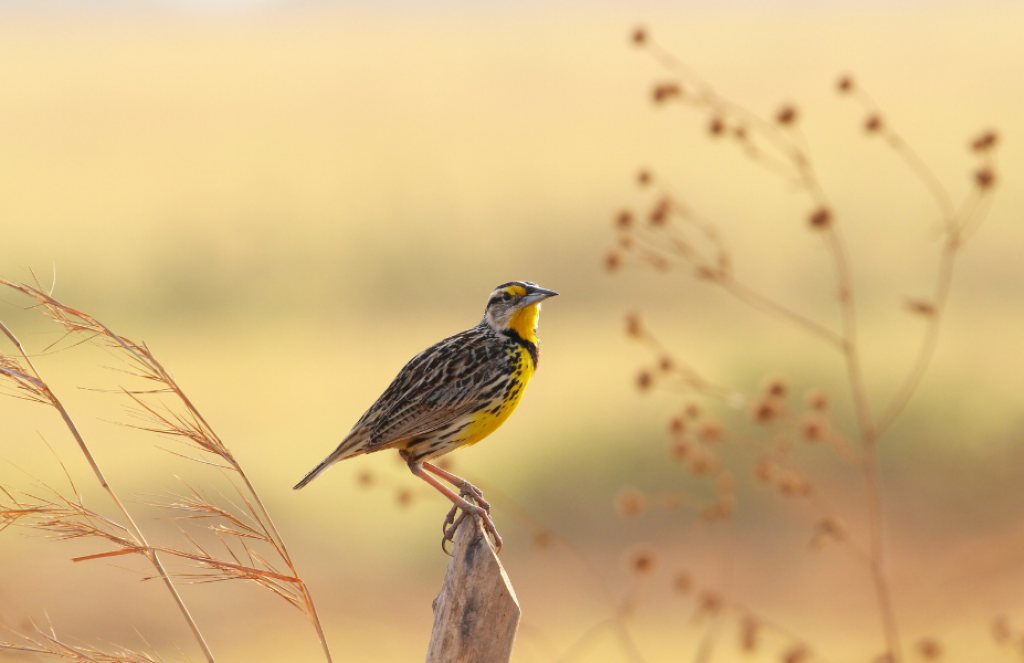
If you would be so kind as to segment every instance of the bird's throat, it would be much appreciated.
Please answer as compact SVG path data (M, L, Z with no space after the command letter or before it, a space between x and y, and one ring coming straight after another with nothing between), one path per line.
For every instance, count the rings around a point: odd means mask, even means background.
M516 311L509 320L508 328L516 333L520 338L529 343L535 345L539 342L536 333L536 329L538 324L540 309L540 303L538 302Z

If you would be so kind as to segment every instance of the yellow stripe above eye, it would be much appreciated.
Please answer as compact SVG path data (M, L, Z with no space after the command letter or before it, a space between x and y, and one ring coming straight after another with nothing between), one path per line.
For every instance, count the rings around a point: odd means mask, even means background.
M526 293L526 289L521 286L515 285L505 287L504 291L514 296L524 296Z

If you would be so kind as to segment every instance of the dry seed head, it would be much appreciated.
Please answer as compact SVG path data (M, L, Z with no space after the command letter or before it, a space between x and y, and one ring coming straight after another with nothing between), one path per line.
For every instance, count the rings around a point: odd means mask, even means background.
M433 462L439 468L449 472L453 471L454 465L454 459L450 456L445 456Z
M669 420L669 431L674 435L680 435L686 432L686 423L684 417L676 416Z
M775 417L775 413L769 403L770 398L759 397L752 402L751 407L751 416L756 423L763 424L770 423Z
M665 355L660 358L659 363L659 369L664 372L670 371L674 368L674 364L673 359L669 356Z
M666 223L670 210L670 200L666 197L661 197L656 203L649 215L649 222L654 226L661 226Z
M702 264L696 267L695 276L698 278L711 281L717 280L720 274L717 269L707 264Z
M778 479L777 486L781 494L787 497L806 497L810 496L812 492L812 488L809 482L792 472L788 472Z
M697 403L692 401L685 404L683 410L685 417L690 420L696 420L701 416L702 412L700 405Z
M751 415L755 422L759 424L766 425L771 424L786 413L786 405L784 400L778 396L761 396L753 401L751 409Z
M357 478L358 484L362 487L369 487L373 485L375 478L373 474L369 470L365 470L360 472Z
M854 86L853 78L849 75L844 75L839 78L837 85L837 90L841 93L848 93L852 91Z
M405 489L400 489L397 494L397 501L400 507L406 507L410 506L413 500L413 494L411 490Z
M941 658L943 651L942 647L938 641L934 638L929 637L921 640L916 644L915 648L922 658L929 661Z
M778 376L768 376L762 381L761 390L766 395L783 398L787 396L789 391L789 385L785 378Z
M698 607L699 611L709 614L717 613L721 608L723 603L722 598L718 593L711 590L703 590L698 597Z
M678 571L673 578L673 590L680 595L688 595L693 589L694 583L691 575L685 571Z
M994 171L986 166L977 170L974 175L975 180L978 187L984 190L990 188L994 185L996 178Z
M637 184L641 187L645 187L649 185L652 181L652 175L647 169L643 169L638 172L637 177Z
M552 546L553 538L550 532L545 530L543 530L538 532L534 535L533 542L534 547L538 550L547 550Z
M832 225L832 213L827 207L820 207L810 214L809 221L811 227L815 229L825 229Z
M631 40L633 44L639 46L645 44L647 40L647 32L645 28L641 26L634 29L631 35Z
M659 553L653 546L646 544L636 544L628 550L625 556L625 561L628 573L636 577L648 577L656 571L659 561Z
M993 620L991 627L993 637L996 643L1002 645L1008 643L1012 634L1008 618L1004 615L1000 615Z
M843 540L846 536L846 529L844 524L835 517L829 516L820 521L816 527L819 531L837 540Z
M754 473L756 479L763 483L770 483L774 480L776 465L770 459L762 457L755 466Z
M708 443L714 443L722 441L725 433L725 429L722 423L716 419L710 418L706 418L699 422L697 429L698 438L703 442Z
M803 663L811 658L811 653L808 647L803 644L797 644L792 646L783 653L782 658L782 663Z
M642 392L648 391L653 386L654 377L650 371L644 370L639 373L637 377L637 387Z
M810 544L810 548L814 550L819 550L825 546L828 542L837 542L845 540L846 536L846 529L842 522L834 517L830 516L821 520L815 525L813 534Z
M759 639L760 631L760 625L756 618L748 614L743 617L740 624L740 646L741 650L747 653L752 653L756 651Z
M620 254L617 250L613 249L608 251L606 255L605 254L604 265L605 269L610 272L615 272L622 264L622 258Z
M775 118L778 123L785 126L793 124L797 117L797 111L795 107L791 105L784 105L777 113Z
M994 147L998 140L998 136L995 131L988 130L983 133L971 143L971 149L976 152L984 152Z
M641 514L647 509L647 500L645 494L637 488L627 486L619 491L614 500L614 507L617 514L622 517L633 517Z
M633 222L633 214L628 210L621 210L616 216L615 222L617 227L620 229L627 229L631 227Z
M690 468L691 472L697 476L703 476L712 474L718 469L719 465L718 459L713 455L706 453L701 453L694 456L691 461Z
M830 402L827 393L820 389L815 388L807 391L804 396L804 402L806 407L812 410L820 412L824 412L828 410Z
M882 128L882 118L877 114L871 114L866 119L864 125L865 130L870 133L874 133L880 131Z
M640 316L636 313L631 313L627 315L625 320L626 324L626 331L628 336L633 337L639 337L643 336L643 328Z
M905 302L905 307L911 312L919 315L928 316L934 315L936 311L934 304L924 299L912 299L908 298Z
M680 438L673 441L670 447L670 452L673 459L678 462L682 462L689 458L693 452L693 448L690 442L683 438Z
M813 443L821 442L828 437L830 431L829 420L821 412L812 411L806 413L801 417L799 425L801 436L806 442Z
M709 120L708 131L713 136L719 136L725 131L725 125L723 119L718 116L714 116Z
M623 249L628 251L634 246L634 242L633 238L629 234L621 233L617 240L619 247Z
M661 104L673 98L682 96L682 90L677 83L672 82L668 83L656 84L652 90L652 99L655 104Z

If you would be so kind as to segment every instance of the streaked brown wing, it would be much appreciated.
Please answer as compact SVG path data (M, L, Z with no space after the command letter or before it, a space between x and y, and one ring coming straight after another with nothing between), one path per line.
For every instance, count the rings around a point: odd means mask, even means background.
M375 415L364 423L371 433L367 451L381 448L396 441L435 431L479 409L501 394L507 383L508 356L503 344L494 335L478 327L448 338L429 348L410 360L366 415Z

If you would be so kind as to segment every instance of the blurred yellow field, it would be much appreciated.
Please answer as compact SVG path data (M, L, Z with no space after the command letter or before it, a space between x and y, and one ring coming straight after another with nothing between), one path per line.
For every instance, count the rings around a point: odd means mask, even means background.
M993 619L1024 623L1021 486L1022 189L1024 152L1015 134L1024 110L1019 81L1021 7L997 3L672 6L658 4L349 7L312 5L250 9L57 10L0 8L0 278L32 282L133 339L146 341L246 468L272 513L319 607L337 661L403 661L423 658L446 558L437 547L446 504L387 453L345 461L300 494L289 488L333 447L410 356L479 320L490 289L509 279L530 279L562 294L544 305L542 366L516 415L486 442L451 456L456 469L489 491L506 544L502 556L525 614L513 661L637 661L609 631L572 650L587 630L613 617L623 595L641 592L627 625L642 660L782 660L805 642L819 661L872 661L886 649L870 580L851 545L810 546L822 509L842 511L851 539L867 538L862 476L824 449L799 445L797 466L817 478L815 501L781 498L757 481L748 448L775 443L784 429L751 425L750 402L699 402L728 429L720 461L735 465L736 511L727 522L707 523L690 504L714 498L714 484L671 459L667 422L691 397L663 389L641 394L636 375L659 358L626 334L625 316L636 311L677 357L717 384L753 394L766 375L786 375L794 417L806 390L820 386L833 396L835 420L853 440L853 414L841 356L834 349L682 272L604 268L620 209L644 217L652 198L634 182L645 167L720 229L738 278L832 329L840 326L829 253L808 224L808 199L707 130L706 116L674 105L652 106L651 87L673 76L628 41L639 22L729 98L768 118L790 103L850 252L869 405L881 409L909 370L927 323L905 306L931 294L944 225L928 190L878 138L865 134L863 109L834 90L840 74L851 73L959 203L976 186L970 141L988 128L1000 132L995 199L990 215L960 254L937 351L920 389L880 446L891 583L907 661L922 660L921 639L939 640L949 661L1013 659L992 637ZM167 660L203 660L169 598L146 565L127 556L71 564L70 558L105 551L96 540L46 541L44 534L11 527L0 532L0 626L19 632L50 625L71 642L156 650ZM147 503L191 484L230 500L234 490L222 474L168 454L182 445L110 422L136 422L113 393L126 380L117 353L89 346L42 352L61 337L13 292L0 292L0 318L19 334L75 417L114 485L166 545L183 545L175 525ZM255 587L221 583L181 588L219 661L323 661L315 634L298 612ZM36 479L71 493L62 464L92 509L109 505L56 413L38 404L0 400L0 486L40 493ZM651 577L632 578L622 557L638 541L653 545L661 560ZM616 514L616 496L629 485L645 495L646 513L629 519ZM744 615L766 620L756 651L742 652ZM686 596L673 589L684 569L696 585ZM0 662L36 659L0 651ZM697 653L714 633L714 655Z

